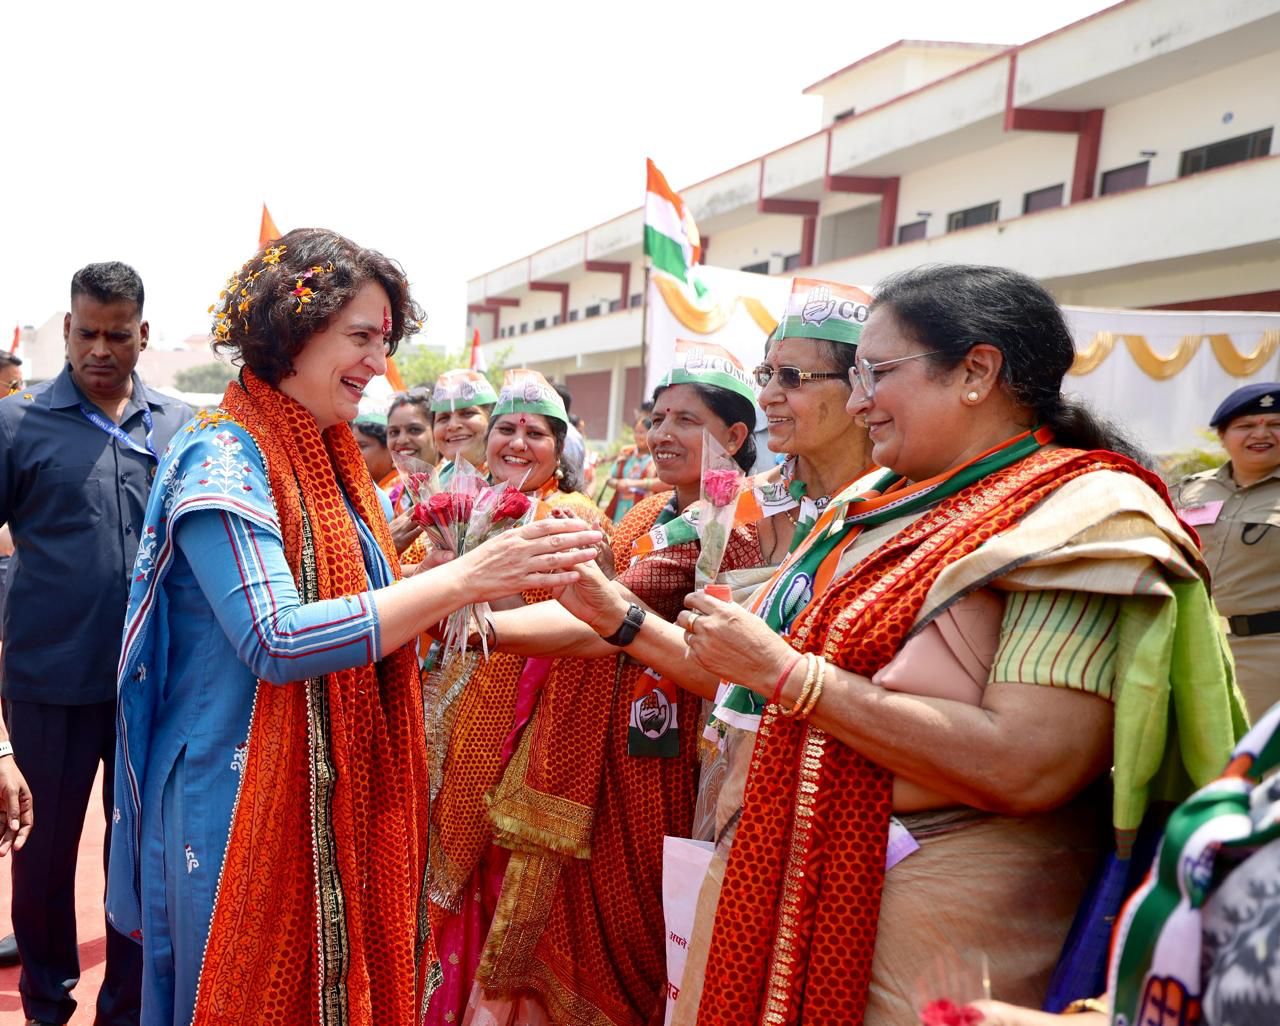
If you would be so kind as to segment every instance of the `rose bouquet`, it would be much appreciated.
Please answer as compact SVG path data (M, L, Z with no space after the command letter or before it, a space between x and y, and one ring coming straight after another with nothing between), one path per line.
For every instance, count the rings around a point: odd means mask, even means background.
M461 553L463 539L477 497L486 486L483 478L466 460L459 460L447 485L442 483L437 469L411 457L396 457L395 461L404 487L404 494L411 504L410 518L423 529L433 548L450 552L456 556Z
M734 523L738 497L746 475L720 443L704 429L701 490L701 504L697 521L697 530L700 542L700 553L695 569L695 587L703 588L714 581L719 572Z
M462 555L510 528L522 526L532 520L535 510L535 503L512 484L505 483L481 488L467 508L467 517L461 520L462 506L449 510L450 514L458 514L463 528L455 554ZM474 626L480 626L479 635L485 658L489 656L486 632L483 627L490 607L484 602L465 606L454 612L448 619L443 643L444 655L465 654L470 633ZM429 507L440 496L435 496L427 502Z

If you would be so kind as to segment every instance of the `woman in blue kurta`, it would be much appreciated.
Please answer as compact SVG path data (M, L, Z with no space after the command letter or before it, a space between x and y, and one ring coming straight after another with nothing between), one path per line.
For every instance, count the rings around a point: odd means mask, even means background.
M385 515L348 427L364 384L385 369L386 356L418 316L398 266L328 231L293 232L248 262L225 293L214 335L245 364L218 411L189 423L165 453L150 500L130 596L120 667L116 821L108 886L108 914L115 927L144 945L143 1023L412 1023L436 973L421 906L427 816L421 699L412 647L418 633L459 606L575 577L569 567L593 555L598 536L577 522L549 521L511 532L461 558L401 581Z

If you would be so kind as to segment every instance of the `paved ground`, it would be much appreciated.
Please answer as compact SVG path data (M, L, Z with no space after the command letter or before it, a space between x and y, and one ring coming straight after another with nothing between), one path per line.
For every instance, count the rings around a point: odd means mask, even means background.
M76 896L81 977L73 994L79 1004L70 1022L74 1026L92 1026L95 997L103 977L105 962L105 923L102 901L104 883L102 869L102 842L105 823L101 806L99 777L86 821L79 854ZM19 968L0 968L0 1026L25 1023L18 988ZM0 859L0 937L11 932L10 914L11 886L9 861Z

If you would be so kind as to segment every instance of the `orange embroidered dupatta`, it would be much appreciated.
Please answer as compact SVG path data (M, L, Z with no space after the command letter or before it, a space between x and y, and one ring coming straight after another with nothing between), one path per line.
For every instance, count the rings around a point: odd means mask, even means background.
M427 778L421 697L412 647L388 653L378 662L287 685L258 682L248 748L198 989L194 1023L203 1026L273 1022L414 1026L423 997L438 973L421 903L427 851ZM321 433L308 410L246 371L227 389L222 408L251 433L264 458L288 560L304 602L362 593L369 587L358 535L343 497L344 491L398 576L395 550L367 468L347 424Z

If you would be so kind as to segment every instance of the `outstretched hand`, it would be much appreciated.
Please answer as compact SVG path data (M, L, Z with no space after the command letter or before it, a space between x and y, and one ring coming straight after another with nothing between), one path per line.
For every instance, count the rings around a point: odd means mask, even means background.
M547 518L504 532L454 561L472 593L470 601L493 601L531 589L564 587L577 581L582 567L594 559L603 535L580 519Z
M625 616L629 603L593 561L578 567L578 579L552 594L572 614L600 634L607 635L616 630Z
M679 614L675 623L686 630L686 639L690 652L703 668L721 679L741 684L768 697L771 686L794 655L794 650L768 627L763 619L734 603L720 600L700 590L690 593L685 600L686 609Z

